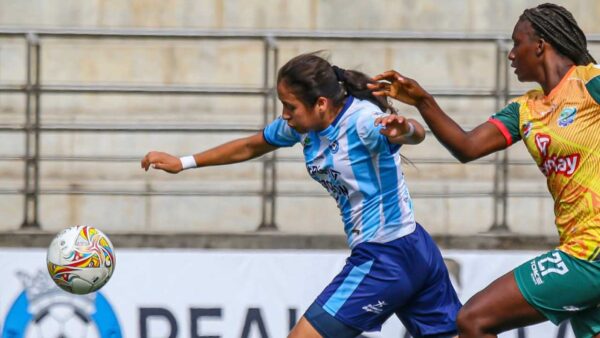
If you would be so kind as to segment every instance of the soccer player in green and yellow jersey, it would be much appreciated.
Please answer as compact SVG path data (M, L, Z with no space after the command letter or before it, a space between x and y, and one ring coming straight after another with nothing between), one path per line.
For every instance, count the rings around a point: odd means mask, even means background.
M541 90L533 90L514 100L501 111L493 115L489 121L498 127L509 145L522 139L528 150L547 179L548 188L555 202L556 225L560 236L560 250L577 258L590 261L596 261L600 252L600 138L595 127L600 126L600 68L593 64L585 66L572 66L563 77L557 86L547 95Z
M522 140L547 180L548 187L555 202L555 221L560 237L559 247L529 261L496 280L469 300L461 310L457 319L460 337L496 337L500 332L549 320L556 324L569 318L578 338L600 337L600 139L596 128L600 126L600 70L587 50L586 38L570 12L563 7L552 4L544 4L523 11L514 29L512 37L514 44L508 56L519 80L523 82L537 82L541 87L514 100L484 123L467 133L441 110L433 97L416 82L394 71L389 71L375 77L375 81L386 80L369 86L376 95L385 95L415 106L438 139L462 162L467 162L506 148L517 141ZM388 128L394 128L395 122L389 118L385 122Z

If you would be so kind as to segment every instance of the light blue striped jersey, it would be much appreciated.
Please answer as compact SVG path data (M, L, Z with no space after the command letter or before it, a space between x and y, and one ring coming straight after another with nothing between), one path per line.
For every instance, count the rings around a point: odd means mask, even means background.
M374 126L374 120L383 113L379 107L366 100L361 100L349 96L344 107L332 124L323 131L300 134L287 125L286 121L280 118L267 125L263 132L265 140L270 144L280 147L288 147L298 143L303 144L306 167L310 176L322 185L336 201L341 213L348 244L352 248L363 242L388 242L413 232L415 228L412 204L401 167L400 146L389 143L386 137L380 134L381 126Z

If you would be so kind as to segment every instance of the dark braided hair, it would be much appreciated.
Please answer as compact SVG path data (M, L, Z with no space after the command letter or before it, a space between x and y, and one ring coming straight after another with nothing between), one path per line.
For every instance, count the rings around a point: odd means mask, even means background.
M549 42L553 46L562 54L570 59L577 65L585 65L596 62L587 49L587 41L584 33L578 25L572 14L568 10L561 6L549 3L545 3L534 8L526 9L520 17L520 21L525 20L529 21L538 35Z
M395 113L394 109L384 97L375 97L366 85L371 80L368 76L360 72L352 70L345 70L336 66L333 66L317 53L302 54L293 58L280 68L277 78L277 83L284 81L291 91L305 106L310 107L315 105L319 97L325 97L332 100L333 105L337 107L341 106L348 94L363 100L367 100L378 106L383 111L389 111Z

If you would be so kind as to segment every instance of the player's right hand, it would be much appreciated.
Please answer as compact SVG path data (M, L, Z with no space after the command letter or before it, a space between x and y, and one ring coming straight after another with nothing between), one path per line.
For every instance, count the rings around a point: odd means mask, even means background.
M394 138L406 134L409 130L408 121L405 117L393 114L379 117L374 122L375 126L381 125L383 127L380 131L381 134L389 138Z
M169 173L175 174L183 170L182 164L179 158L164 152L152 151L147 153L141 161L141 167L147 172L151 166L154 169L159 169Z
M393 70L389 70L372 78L373 83L367 84L367 87L372 91L374 96L387 96L398 100L404 103L415 106L430 95L414 80L406 77Z

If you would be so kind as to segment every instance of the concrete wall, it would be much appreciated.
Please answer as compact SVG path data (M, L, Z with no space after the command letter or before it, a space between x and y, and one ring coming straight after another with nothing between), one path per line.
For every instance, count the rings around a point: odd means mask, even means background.
M0 27L40 28L165 29L314 30L318 31L339 30L501 33L508 36L522 9L536 5L538 1L426 0L382 0L378 1L340 0L159 1L137 0L120 1L0 0ZM262 83L262 43L240 40L104 40L51 38L42 40L42 81L46 84L148 84L259 87ZM94 224L110 232L124 231L241 232L253 231L260 221L260 199L256 197L164 197L42 195L40 212L43 228L51 231L76 223ZM373 74L392 68L418 79L426 88L493 88L496 50L493 45L480 43L407 43L279 41L280 64L300 53L325 49L334 63ZM79 124L176 125L221 124L261 125L262 121L262 98L179 96L51 94L42 98L42 124ZM191 171L175 176L154 172L144 173L135 162L42 162L41 172L43 189L218 190L257 190L260 186L260 165L255 162L232 166ZM142 157L148 150L157 149L181 155L196 152L243 134L197 134L47 133L42 136L42 155L47 156L119 156ZM492 198L471 198L415 198L417 217L433 233L470 234L485 230L492 224ZM490 191L494 173L492 166L479 164L418 165L404 167L413 194ZM282 198L277 200L277 224L283 232L338 234L342 231L339 214L331 198ZM508 219L513 230L526 234L554 234L551 199L510 198ZM23 39L3 38L0 42L0 84L23 84L25 77L25 50ZM441 99L440 103L460 124L469 128L485 120L496 108L493 99ZM590 0L557 1L571 10L587 34L599 34L600 2ZM278 164L281 190L320 191L321 187L308 179L302 163ZM510 191L545 191L545 180L533 165L511 167ZM0 195L0 230L18 229L22 218L22 196ZM18 124L24 121L24 97L20 94L0 93L0 124ZM414 147L407 146L403 152L409 159L451 158L432 136L424 144ZM22 189L22 161L0 161L0 187ZM0 156L24 154L23 135L18 133L0 133ZM529 159L521 144L509 149L511 159ZM418 118L414 109L399 105L402 114ZM280 150L282 156L300 156L300 149ZM512 78L511 86L524 89L532 86L519 84Z
M497 1L482 0L366 0L172 0L168 1L154 0L127 0L123 1L97 0L82 1L74 0L1 0L0 22L3 26L40 27L121 28L234 29L353 30L382 30L487 32L494 31L509 32L523 9L537 5L541 1L523 0ZM568 7L586 32L595 33L599 31L596 18L600 10L600 3L593 0L560 0L552 2Z

